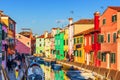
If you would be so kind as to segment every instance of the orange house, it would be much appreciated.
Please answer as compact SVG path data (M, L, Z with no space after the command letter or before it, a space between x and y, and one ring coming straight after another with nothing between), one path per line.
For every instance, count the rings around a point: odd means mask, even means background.
M102 59L101 60L101 67L113 69L118 70L120 70L120 40L117 36L118 30L120 33L120 7L112 6L111 6L107 8L101 16L100 19L100 25L99 25L101 29L101 34L99 36L99 40L101 44L101 51L98 55L98 58Z

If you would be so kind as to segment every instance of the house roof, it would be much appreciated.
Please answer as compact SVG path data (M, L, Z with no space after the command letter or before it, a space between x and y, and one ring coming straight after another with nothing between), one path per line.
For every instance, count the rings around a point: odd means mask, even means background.
M115 10L120 11L120 6L109 6L108 8L114 9Z
M77 21L72 24L93 24L94 22L94 20L92 19L81 19Z
M50 34L52 33L48 33L47 39L48 38L52 38L54 37Z
M44 35L42 35L37 38L44 38Z
M90 29L84 31L74 35L74 37L79 36L85 34L83 35L88 34L94 31L94 28L90 28Z
M54 30L58 29L62 30L63 29L58 27L56 28L51 28Z

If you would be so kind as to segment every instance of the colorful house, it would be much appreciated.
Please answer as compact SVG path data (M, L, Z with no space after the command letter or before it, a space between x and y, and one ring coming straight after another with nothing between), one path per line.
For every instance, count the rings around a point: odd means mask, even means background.
M85 57L86 57L85 51L84 48L84 35L86 31L94 27L93 20L94 19L80 19L82 20L78 20L78 21L73 23L72 26L73 24L74 34L74 61L76 62L85 63L86 59Z
M64 32L64 52L65 58L66 60L66 56L68 53L68 38L69 30L68 32L68 27L69 26L65 27Z
M101 67L113 69L118 70L120 70L120 38L118 36L120 29L120 24L119 26L120 20L120 7L113 6L109 6L100 17L100 23L99 27L101 28L101 32L100 37L101 43L100 41L101 45L101 52L99 53L99 57L101 61Z
M61 31L60 27L59 29L58 27L57 34L55 36L55 48L56 52L55 50L56 54L56 59L61 60L65 59L64 58L64 31Z
M85 63L85 58L84 45L84 37L83 33L79 33L79 34L74 35L74 61L77 62L81 63Z
M45 46L44 39L44 35L42 35L36 38L36 54L40 54L44 53L44 44Z
M51 33L49 33L46 31L44 35L45 37L45 49L44 47L45 51L45 56L50 58L51 51L51 47L50 43Z
M2 64L3 68L6 68L6 61L7 53L6 55L7 51L7 46L8 48L7 43L7 26L2 22L0 22L0 39L1 43L0 44L0 48L1 60L0 65L2 61Z
M96 66L100 66L100 60L97 58L100 51L101 50L99 38L100 31L99 24L99 19L100 13L99 12L95 12L94 15L94 30L91 34L92 39L91 37L92 51L90 53L91 58L93 58L93 60L91 60L92 65Z
M89 65L93 64L93 56L90 54L92 50L92 46L91 42L92 36L91 34L94 30L94 28L90 28L92 29L89 29L83 32L84 36L84 43L85 57L85 61L87 65Z
M0 11L1 20L7 27L8 25L7 32L8 46L8 51L7 52L8 54L6 55L13 54L15 53L15 38L16 26L16 22L11 18L3 13L3 11Z
M54 59L55 59L55 54L56 56L55 51L55 36L57 32L57 28L52 28L50 41L51 51L51 58Z
M31 54L31 39L20 34L16 34L16 49L19 54Z

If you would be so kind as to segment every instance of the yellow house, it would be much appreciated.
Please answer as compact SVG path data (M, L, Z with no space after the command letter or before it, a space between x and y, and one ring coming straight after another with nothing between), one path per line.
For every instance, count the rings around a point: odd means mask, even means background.
M77 62L81 63L85 63L85 58L86 60L85 56L86 56L84 49L84 35L81 33L89 29L94 27L94 25L93 21L94 23L93 19L80 19L82 20L77 20L79 21L75 22L71 25L75 26L73 27L74 31L73 30L74 34L74 61Z
M45 55L46 57L50 58L51 50L50 40L51 38L51 33L49 33L46 31L44 35L45 37L45 45L44 49Z
M66 54L68 54L68 27L65 27L64 32L64 48L65 58L66 60Z
M84 46L84 35L80 34L76 34L75 36L74 34L74 61L77 62L81 63L85 63L85 59Z

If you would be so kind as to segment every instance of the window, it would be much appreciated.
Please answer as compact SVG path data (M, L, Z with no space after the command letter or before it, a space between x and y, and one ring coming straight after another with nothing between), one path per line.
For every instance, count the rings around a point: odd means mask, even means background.
M102 54L101 58L103 62L106 62L106 53L102 53Z
M41 39L40 40L41 42Z
M42 53L42 50L40 50L40 53Z
M21 36L18 37L21 38Z
M41 48L41 43L40 46Z
M68 40L67 38L66 43L68 46Z
M108 34L108 42L110 42L110 34Z
M65 40L64 41L64 45L66 45Z
M101 52L98 52L98 59L101 59Z
M79 38L77 38L77 43L79 43Z
M98 38L98 42L101 43L101 35L99 33Z
M80 43L83 43L83 37L80 37Z
M104 35L98 35L98 41L99 43L103 43L104 41Z
M111 56L110 61L111 63L115 63L115 53L111 53L110 58Z
M113 35L113 42L116 42L116 39L117 37L115 32Z
M94 42L94 35L92 35L92 45Z
M112 22L116 22L117 20L117 15L113 15L112 18Z
M29 42L26 43L29 45Z
M103 19L103 25L106 24L106 19Z
M74 38L74 44L76 44L76 38Z
M75 50L75 55L77 58L78 54L78 50Z
M79 56L82 57L82 51L80 49L79 54Z
M101 35L101 43L105 42L104 41L104 35Z
M2 40L6 39L5 38L5 34L3 33L5 33L3 29L2 31Z

